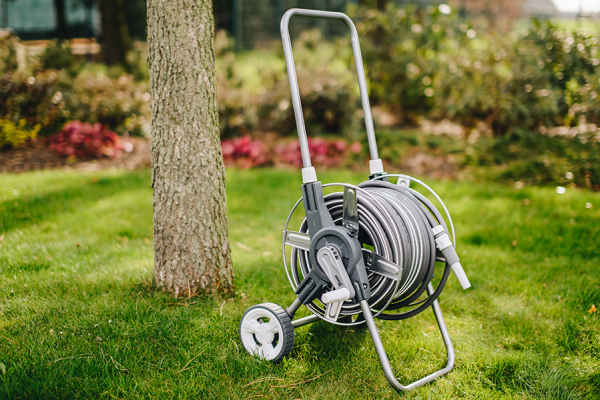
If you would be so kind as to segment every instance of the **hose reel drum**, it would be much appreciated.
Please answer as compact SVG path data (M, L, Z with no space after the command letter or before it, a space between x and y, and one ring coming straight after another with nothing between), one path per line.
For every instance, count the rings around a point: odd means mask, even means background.
M454 231L450 214L437 194L423 182L409 176L385 173L377 149L358 37L353 23L345 14L312 10L290 9L281 20L281 32L303 163L302 196L292 208L284 226L282 245L283 260L288 280L297 297L286 310L272 303L265 303L248 308L240 323L240 336L245 349L258 357L276 362L289 354L293 346L295 328L320 320L343 326L366 324L388 381L397 390L409 390L432 381L450 371L454 363L454 350L437 300L452 270L465 290L470 286L455 250ZM370 179L358 185L343 183L322 184L317 179L315 170L311 163L288 27L289 21L293 15L342 20L350 28L352 44L370 152ZM433 308L448 355L448 363L446 367L406 386L399 383L393 374L374 319L399 320L415 316L429 307ZM429 199L411 187L411 182L422 186L438 200L444 210L445 218ZM432 284L436 262L444 264L443 272L436 288ZM296 231L290 226L293 216L304 211L304 219ZM313 315L294 320L295 313L304 304ZM291 247L291 256L287 259L285 247ZM334 191L324 196L324 189Z

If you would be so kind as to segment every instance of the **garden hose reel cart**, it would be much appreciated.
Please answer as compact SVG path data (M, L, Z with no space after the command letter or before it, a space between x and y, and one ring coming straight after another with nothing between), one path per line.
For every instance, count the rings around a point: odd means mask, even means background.
M385 173L377 149L358 36L353 22L344 13L297 9L289 9L281 20L281 33L303 164L302 175L302 196L292 208L284 227L282 243L283 261L288 280L297 297L286 310L270 302L249 307L240 321L240 336L245 349L258 357L275 362L288 355L293 347L294 329L319 320L342 326L366 324L386 377L393 389L405 391L424 385L449 372L454 366L454 350L437 300L452 270L465 290L470 286L455 250L453 225L450 214L437 194L420 180L404 175ZM358 185L343 183L322 184L318 180L310 157L288 25L291 17L300 16L342 20L351 31L351 39L370 153L370 179ZM399 320L414 316L429 307L433 309L447 352L448 363L446 367L406 386L399 383L393 373L377 329L374 319ZM411 181L421 185L439 201L445 212L447 220L425 196L410 188ZM431 282L436 262L445 263L444 270L436 289ZM305 214L298 231L289 227L294 214L303 210ZM304 304L313 314L293 321L294 314ZM338 187L338 190L324 196L323 187ZM291 255L288 262L285 250L291 246ZM388 178L398 179L394 185Z

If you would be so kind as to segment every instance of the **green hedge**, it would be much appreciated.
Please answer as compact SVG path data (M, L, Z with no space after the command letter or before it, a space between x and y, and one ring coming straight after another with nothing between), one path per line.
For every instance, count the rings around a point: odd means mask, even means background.
M73 78L67 70L44 70L31 74L15 72L6 73L0 77L0 119L11 120L14 124L24 119L28 126L41 125L40 136L59 131L66 122L76 120L92 123L100 123L120 134L143 135L149 134L150 122L150 97L147 84L134 81L132 76L124 74L118 77L112 78L104 74L84 70Z
M537 129L541 126L577 125L583 116L589 122L598 123L600 110L599 103L600 79L597 39L581 33L566 33L550 22L542 23L535 21L531 29L505 34L478 27L468 20L460 18L456 12L445 14L435 7L430 7L426 10L409 7L397 8L392 5L382 12L358 8L355 17L360 35L374 103L395 109L406 123L414 123L420 118L439 119L448 118L467 127L473 127L484 121L496 135L504 134L514 128Z
M225 138L246 134L254 131L271 132L284 136L295 134L295 125L285 64L281 45L277 42L272 49L235 54L231 50L231 43L222 32L217 37L217 74L221 135ZM360 117L356 114L359 101L356 81L352 72L345 63L348 53L348 45L342 46L322 40L318 30L303 32L293 45L301 97L307 130L313 135L322 134L341 134L345 136L351 136Z

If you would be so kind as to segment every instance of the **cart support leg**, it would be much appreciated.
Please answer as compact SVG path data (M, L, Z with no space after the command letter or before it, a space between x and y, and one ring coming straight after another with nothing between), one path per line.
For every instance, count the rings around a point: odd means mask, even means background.
M381 340L372 314L369 308L368 301L362 300L360 305L376 350L386 377L391 386L398 391L408 391L433 381L449 372L453 368L455 359L453 346L437 300L432 305L433 311L435 316L443 339L447 350L447 355L448 361L446 367L410 384L405 386L399 383L392 371L391 366ZM426 289L430 296L434 292L433 287L430 283Z
M321 319L318 316L313 314L306 317L301 318L292 321L292 325L294 329L317 321Z
M290 319L294 319L293 318L296 312L302 304L302 303L299 298L296 298L292 304L285 310L288 315L289 315Z

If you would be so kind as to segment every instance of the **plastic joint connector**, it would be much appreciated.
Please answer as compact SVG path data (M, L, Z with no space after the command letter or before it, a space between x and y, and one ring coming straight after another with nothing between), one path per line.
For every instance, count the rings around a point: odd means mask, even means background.
M308 304L321 295L321 294L330 283L324 281L317 275L316 270L312 269L309 273L300 284L297 288L295 292L299 300L304 304Z

